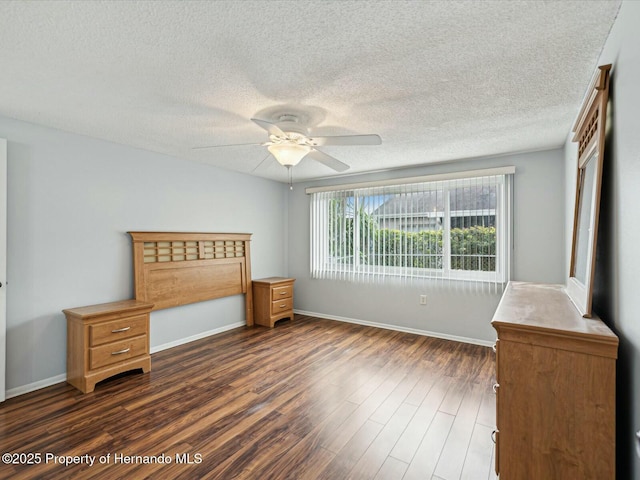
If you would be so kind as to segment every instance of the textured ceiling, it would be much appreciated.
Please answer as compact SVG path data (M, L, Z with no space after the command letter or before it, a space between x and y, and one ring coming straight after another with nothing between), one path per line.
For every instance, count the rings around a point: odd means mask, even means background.
M382 146L327 147L323 150L351 166L348 174L505 153L558 147L564 142L596 66L597 59L619 8L620 1L348 1L276 1L55 1L0 1L0 115L286 182L286 170L271 158L261 164L268 152L262 145L193 150L195 146L266 142L267 133L249 120L252 116L269 120L277 112L291 111L307 117L312 132L321 135L376 133L382 137ZM294 181L335 175L335 171L305 158L294 170Z

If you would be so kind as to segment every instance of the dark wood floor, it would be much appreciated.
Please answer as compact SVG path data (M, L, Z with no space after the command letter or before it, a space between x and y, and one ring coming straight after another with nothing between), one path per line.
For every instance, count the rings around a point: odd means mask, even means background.
M98 384L94 393L85 395L64 383L8 400L0 406L0 451L42 455L30 457L34 465L0 465L0 478L57 478L108 479L120 478L313 479L492 479L493 444L490 437L495 420L495 399L491 389L495 358L490 348L297 315L295 321L279 322L275 329L240 328L152 355L152 372L128 374ZM51 456L81 456L82 464L63 466ZM171 463L143 463L168 459ZM93 467L85 463L95 456Z

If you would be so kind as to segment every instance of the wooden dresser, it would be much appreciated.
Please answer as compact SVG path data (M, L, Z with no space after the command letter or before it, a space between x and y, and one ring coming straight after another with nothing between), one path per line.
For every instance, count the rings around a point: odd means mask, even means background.
M293 320L294 316L293 309L293 286L295 279L282 277L269 277L253 281L254 323L264 326L273 327L276 321L286 318Z
M145 372L149 372L151 368L149 341L149 321L152 304L135 300L122 301L62 310L67 317L67 382L85 393L92 392L97 382L119 373L135 369L141 369Z
M587 479L600 480L615 478L615 379L618 338L599 318L586 319L580 315L560 285L511 282L505 292L492 321L498 337L496 345L496 425L496 470L502 480L546 480Z

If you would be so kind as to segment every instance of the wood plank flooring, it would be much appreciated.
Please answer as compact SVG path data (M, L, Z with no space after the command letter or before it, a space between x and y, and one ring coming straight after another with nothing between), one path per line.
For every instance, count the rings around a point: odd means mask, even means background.
M495 358L490 348L298 315L294 321L277 322L276 328L241 328L154 354L150 374L130 373L99 383L94 392L86 395L63 383L8 400L0 406L0 451L13 453L18 462L31 460L31 465L0 464L0 478L45 479L183 478L188 479L341 479L412 480L493 479L493 444L490 436L495 424L495 399L492 391ZM64 457L79 463L64 466Z

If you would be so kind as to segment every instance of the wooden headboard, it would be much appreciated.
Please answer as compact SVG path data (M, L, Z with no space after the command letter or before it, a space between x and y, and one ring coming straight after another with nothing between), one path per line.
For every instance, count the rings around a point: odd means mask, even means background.
M133 251L135 299L155 304L154 310L166 308L239 294L246 294L246 325L253 325L253 309L251 279L250 244L251 234L239 233L189 233L167 232L128 232L133 240Z

